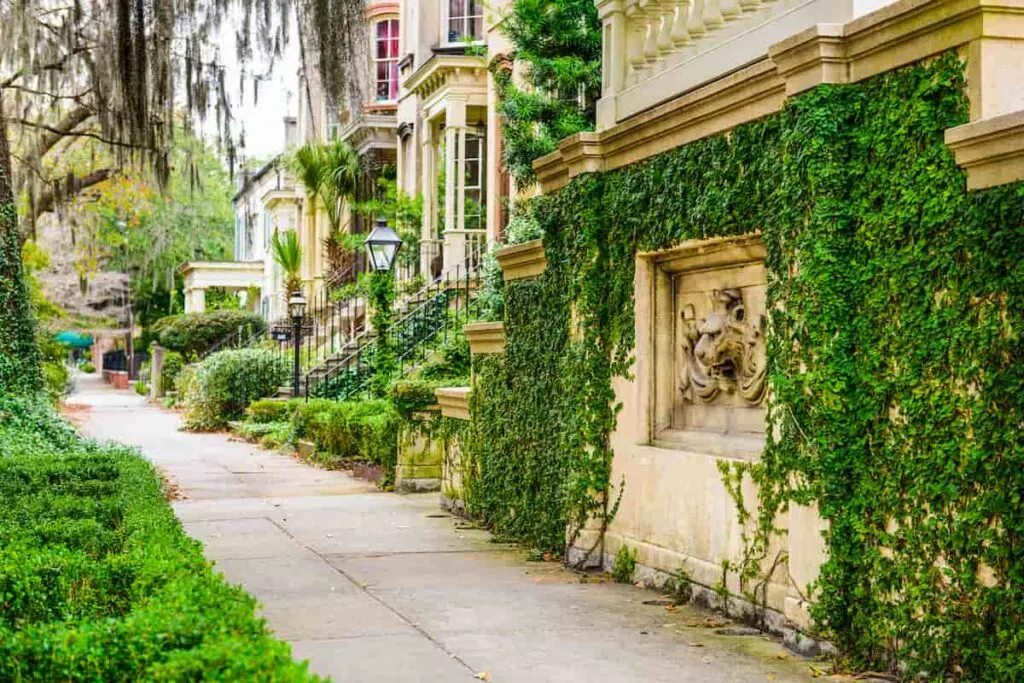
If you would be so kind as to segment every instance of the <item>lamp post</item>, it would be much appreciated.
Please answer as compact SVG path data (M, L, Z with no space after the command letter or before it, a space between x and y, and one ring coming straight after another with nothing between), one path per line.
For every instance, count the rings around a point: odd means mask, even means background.
M378 218L375 223L375 227L367 237L364 243L366 248L372 269L378 273L391 271L395 262L395 258L403 242L397 233L388 225L386 219Z
M371 276L370 294L374 311L371 324L376 334L377 353L370 385L374 393L379 395L396 370L397 363L389 334L389 329L393 321L391 308L394 295L394 279L391 273L398 252L402 245L402 240L384 219L378 218L374 228L365 240L365 245L373 272Z
M306 305L306 301L301 291L294 291L288 301L288 308L292 323L292 334L294 351L293 374L293 397L298 398L300 394L300 346L302 331L302 322L304 317Z

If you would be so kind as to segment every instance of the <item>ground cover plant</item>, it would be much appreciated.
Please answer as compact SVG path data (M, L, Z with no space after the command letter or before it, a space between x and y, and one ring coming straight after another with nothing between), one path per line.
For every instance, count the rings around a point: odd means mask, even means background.
M230 586L204 561L199 544L186 536L165 500L155 471L137 452L122 446L97 444L79 437L42 398L0 397L0 535L0 681L102 680L107 681L166 680L314 680L301 665L292 661L288 645L271 637L263 621L254 615L254 600L238 587Z

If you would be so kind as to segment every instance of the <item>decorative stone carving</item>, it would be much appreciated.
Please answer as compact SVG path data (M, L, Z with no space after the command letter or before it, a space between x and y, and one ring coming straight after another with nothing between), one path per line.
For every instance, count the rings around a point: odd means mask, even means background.
M739 236L688 241L671 249L640 255L637 264L636 296L638 377L643 384L641 414L648 422L651 442L735 457L752 457L762 449L765 427L766 382L765 325L767 298L764 245L757 233Z
M764 344L764 315L758 315L755 320L749 320L741 289L726 289L712 292L712 311L702 319L698 319L693 305L685 306L681 312L683 345L683 358L680 381L680 388L685 399L692 402L711 403L723 393L736 394L746 403L752 406L759 406L765 397L766 371Z

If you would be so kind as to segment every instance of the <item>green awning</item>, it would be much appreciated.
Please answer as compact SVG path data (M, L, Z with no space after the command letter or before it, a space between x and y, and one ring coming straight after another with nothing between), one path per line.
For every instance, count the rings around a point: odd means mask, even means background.
M60 342L74 348L82 349L91 347L93 343L93 338L89 335L69 330L57 333L54 337L56 341Z

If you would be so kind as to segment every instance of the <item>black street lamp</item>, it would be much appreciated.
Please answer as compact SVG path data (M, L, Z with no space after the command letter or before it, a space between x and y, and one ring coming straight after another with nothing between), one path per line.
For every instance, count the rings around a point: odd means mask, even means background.
M288 308L292 323L292 332L294 352L293 375L293 397L297 399L300 395L300 344L302 332L302 324L306 307L306 301L301 291L296 291L292 293L288 303Z
M392 269L397 254L403 242L397 233L388 225L386 219L378 218L373 229L364 242L370 261L372 269L377 272L388 272Z

